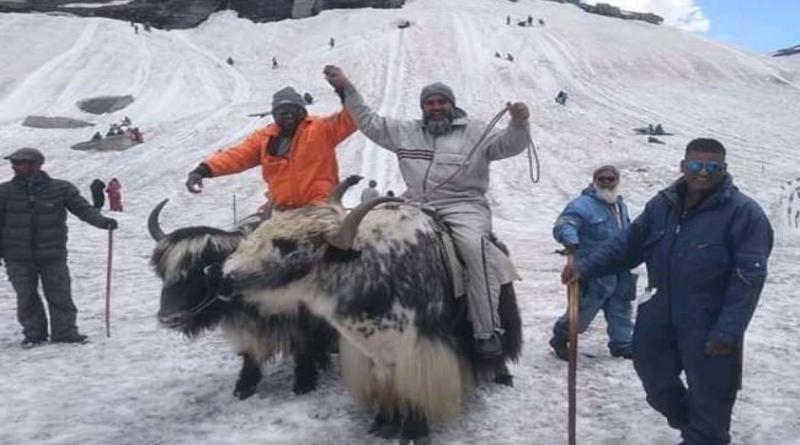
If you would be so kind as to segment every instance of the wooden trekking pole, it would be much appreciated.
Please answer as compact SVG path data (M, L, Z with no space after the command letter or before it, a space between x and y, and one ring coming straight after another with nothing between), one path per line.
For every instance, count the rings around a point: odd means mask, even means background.
M569 445L576 445L576 386L577 364L578 338L580 285L578 280L573 280L567 284L568 304L568 320L569 324L568 343L568 441ZM573 254L568 257L568 264L571 264L574 260Z
M110 338L110 308L111 286L112 256L113 258L113 230L108 228L108 238L106 282L105 309L105 314L106 332L107 338Z

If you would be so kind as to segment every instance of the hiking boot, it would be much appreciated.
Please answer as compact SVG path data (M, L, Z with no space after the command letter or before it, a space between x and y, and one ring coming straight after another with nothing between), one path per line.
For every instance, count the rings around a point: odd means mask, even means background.
M624 346L609 346L610 355L615 358L632 359L633 353L631 344Z
M88 336L76 333L64 337L54 338L50 339L52 343L72 343L83 344L88 341Z
M501 357L503 353L501 338L496 334L492 334L491 337L483 339L476 339L475 346L476 351L479 357L483 359L492 359Z
M19 345L24 349L30 349L37 346L44 344L47 340L46 338L38 337L26 337Z
M558 358L565 361L568 361L568 344L566 340L555 337L553 337L549 340L549 344Z

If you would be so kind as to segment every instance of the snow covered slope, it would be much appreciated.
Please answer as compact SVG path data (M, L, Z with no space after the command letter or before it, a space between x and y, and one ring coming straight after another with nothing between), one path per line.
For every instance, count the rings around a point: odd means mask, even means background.
M730 168L738 185L774 214L786 215L780 186L800 175L800 65L749 53L678 30L584 13L574 6L534 0L414 0L401 10L328 11L305 20L254 24L227 13L217 14L197 29L134 34L130 25L118 21L37 15L0 14L0 152L23 146L41 147L47 157L46 169L54 176L72 180L85 191L93 177L121 179L126 209L114 242L113 338L104 339L102 313L106 234L71 218L71 266L80 327L93 341L85 346L50 346L20 351L13 290L5 279L0 284L0 399L0 443L100 444L207 443L377 443L363 434L371 418L348 397L333 372L315 393L297 397L290 392L291 363L269 364L258 396L240 403L230 395L239 363L217 334L189 343L155 324L160 284L146 265L152 245L144 227L147 213L162 197L172 198L163 216L166 229L200 223L230 227L234 194L240 216L264 202L259 171L207 181L203 195L191 196L182 188L185 174L212 151L233 143L267 121L246 117L247 113L268 109L272 92L288 84L317 98L311 113L334 112L340 105L321 75L324 64L339 64L377 110L393 116L418 117L420 87L437 80L453 86L459 106L486 122L509 100L525 100L532 108L533 135L542 157L543 181L534 187L527 178L527 161L521 157L494 164L491 193L497 233L508 242L524 280L518 285L527 342L514 389L482 387L466 406L464 418L435 430L439 443L563 444L566 428L566 366L552 357L546 344L552 322L563 311L564 291L557 280L561 259L552 254L551 224L566 201L588 183L593 168L606 162L621 166L626 195L636 213L654 193L675 178L685 143L696 136L715 136L728 147ZM748 335L744 385L733 419L736 444L800 443L800 382L796 372L800 310L794 302L799 279L800 238L792 228L777 223L780 233L766 290ZM583 444L666 444L678 442L677 436L647 404L630 363L608 358L602 320L598 320L581 345L599 358L581 360L579 375L579 433ZM73 116L96 122L101 131L127 114L142 129L146 142L126 152L96 153L72 151L68 146L88 139L96 129L44 130L20 126L28 114ZM380 189L403 190L394 158L356 134L339 148L342 175L358 173L378 180ZM132 94L137 100L125 110L96 117L80 112L73 103L90 96ZM649 144L630 129L656 122L677 135L664 138L666 145ZM544 17L546 27L505 26L505 16L520 17ZM570 94L565 108L552 101L559 89ZM514 63L493 57L496 52L513 54ZM403 31L395 26L403 18L414 24ZM1 168L0 181L11 178L10 167ZM281 68L269 69L274 55Z

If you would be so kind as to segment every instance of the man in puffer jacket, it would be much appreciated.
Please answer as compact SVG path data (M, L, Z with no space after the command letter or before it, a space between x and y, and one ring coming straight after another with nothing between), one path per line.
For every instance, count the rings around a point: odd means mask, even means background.
M511 157L523 152L529 143L529 109L521 101L510 105L511 123L506 129L494 131L472 152L486 127L483 123L467 118L466 113L458 107L452 90L444 84L436 83L422 89L420 100L423 118L419 120L401 120L380 116L365 105L361 95L337 66L326 66L324 72L328 81L336 90L344 93L346 107L356 121L361 132L378 145L395 153L407 189L402 197L435 209L451 229L455 243L467 269L467 296L469 317L473 327L476 350L480 356L490 360L502 354L501 338L502 332L498 312L498 302L501 285L519 278L511 262L489 239L491 235L491 210L485 195L489 185L489 165L492 161Z
M596 277L631 269L645 261L648 274L648 292L638 308L633 337L633 363L651 406L665 416L670 426L680 430L685 445L710 445L729 444L731 415L741 378L744 334L754 312L767 275L767 262L773 246L773 233L770 223L759 205L736 188L727 170L724 147L717 140L700 138L689 142L681 165L682 177L648 202L644 211L622 234L589 255L565 267L562 273L562 282ZM686 386L681 379L682 372L686 377Z
M327 201L330 193L339 183L338 165L335 148L356 130L356 125L345 109L327 117L309 116L305 108L305 101L292 87L286 87L273 94L272 112L275 122L255 131L239 144L214 154L201 163L187 176L186 187L191 193L201 192L203 178L216 177L238 173L260 165L263 179L267 185L267 197L272 206L279 210L299 207Z
M45 159L40 151L32 148L21 148L5 158L10 160L15 175L11 181L0 184L0 258L5 259L8 277L17 295L17 314L24 333L23 347L28 348L41 344L48 339L48 324L37 288L41 281L50 316L50 340L55 343L83 343L87 336L79 334L76 324L77 309L72 301L69 270L67 266L67 210L82 220L98 228L113 230L117 228L117 221L105 217L82 196L74 185L66 181L52 178L40 169Z
M585 258L605 242L619 234L631 224L627 207L618 192L620 173L614 166L606 165L594 170L592 184L582 192L581 196L571 201L557 219L553 229L554 238L563 245L567 253L579 258ZM632 314L632 301L635 297L635 276L626 270L618 273L585 280L581 285L578 331L584 333L598 312L602 309L606 320L609 339L608 348L613 357L632 358L631 338L633 329ZM566 313L558 319L553 328L553 336L549 343L559 358L567 360L569 321Z

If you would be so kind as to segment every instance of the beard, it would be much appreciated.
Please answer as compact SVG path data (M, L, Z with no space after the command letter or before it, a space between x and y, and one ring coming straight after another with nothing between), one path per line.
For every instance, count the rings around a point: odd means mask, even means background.
M448 133L452 130L452 124L454 117L454 113L451 112L446 114L434 117L427 113L424 113L423 118L425 129L434 136L439 136Z
M609 204L616 204L617 200L620 195L619 186L615 187L612 189L602 188L596 185L594 187L596 195L599 198L603 201Z

